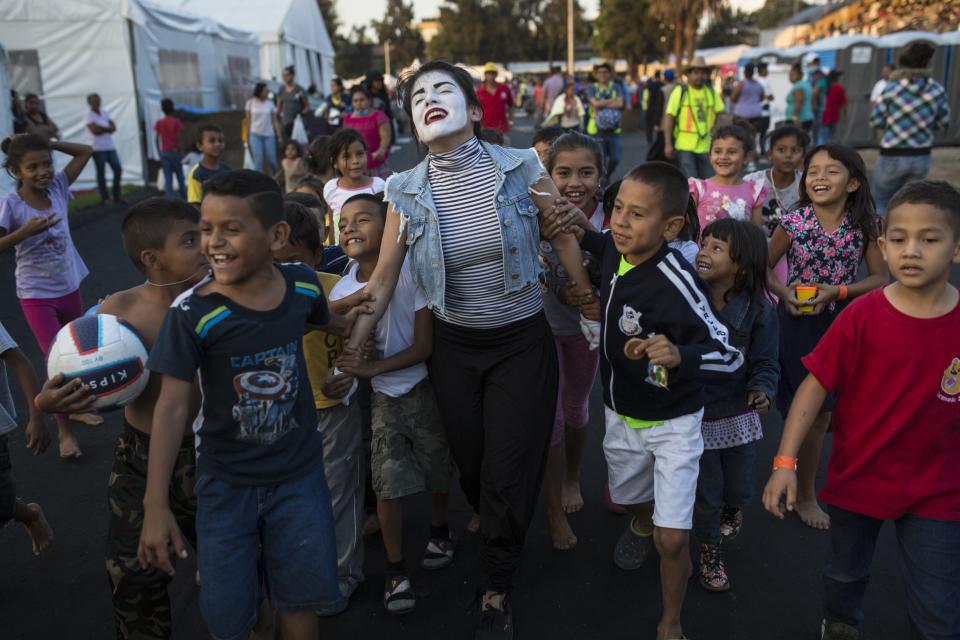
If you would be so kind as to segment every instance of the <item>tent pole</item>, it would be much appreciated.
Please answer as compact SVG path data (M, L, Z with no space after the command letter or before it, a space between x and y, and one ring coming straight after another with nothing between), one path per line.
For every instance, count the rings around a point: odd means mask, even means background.
M138 134L140 153L141 174L143 177L143 187L150 184L148 169L149 170L146 142L146 124L144 111L142 107L141 98L137 80L137 72L136 43L134 37L134 25L133 21L128 19L127 23L129 44L130 60L133 78L134 98L138 124L139 128Z

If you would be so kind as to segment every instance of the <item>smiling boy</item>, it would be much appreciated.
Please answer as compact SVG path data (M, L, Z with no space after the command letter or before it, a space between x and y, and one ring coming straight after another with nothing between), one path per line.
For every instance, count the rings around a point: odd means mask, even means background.
M166 314L147 365L163 378L155 409L139 556L142 567L151 565L172 575L168 547L185 556L181 534L169 509L168 486L175 453L190 417L188 403L194 378L199 370L203 404L194 428L198 436L197 497L198 568L205 584L200 597L201 610L214 638L244 638L255 622L263 583L285 639L315 640L318 632L314 610L342 607L342 596L337 586L336 555L330 496L324 475L323 446L301 344L307 324L340 335L348 334L357 310L346 316L329 310L313 268L300 264L273 264L273 252L286 245L289 230L278 185L267 176L253 171L241 170L221 174L207 181L201 211L201 246L213 273L176 299Z
M203 183L214 176L231 170L229 166L219 160L225 148L225 141L224 134L221 128L212 124L206 124L201 126L197 133L196 148L202 155L200 161L192 167L187 176L187 202L199 206L203 197Z
M833 445L825 484L819 496L827 505L830 518L830 549L824 571L824 640L857 639L863 618L861 602L868 583L876 539L885 520L894 520L907 594L907 609L914 638L960 638L960 472L960 331L960 295L949 282L950 268L960 263L960 193L946 182L916 181L900 189L890 201L886 227L878 242L895 283L860 296L842 312L803 363L809 372L794 396L763 500L765 508L779 518L797 507L797 454L828 394L837 393L833 414Z
M402 269L397 286L386 313L374 331L379 359L367 362L357 351L347 350L338 362L344 372L370 380L374 392L371 405L372 431L371 470L383 540L387 558L383 601L388 613L406 614L415 607L416 598L402 554L402 498L425 491L430 492L432 509L429 540L420 565L427 570L442 569L453 562L455 547L448 526L448 498L452 469L449 448L426 367L433 345L433 313L414 281L408 264ZM337 300L362 289L367 283L377 264L386 216L386 206L380 195L359 194L347 200L340 213L340 241L345 253L352 261L344 276L331 292L331 300Z
M701 434L705 382L729 376L743 364L743 355L729 344L727 329L714 314L708 298L692 268L678 252L667 247L665 237L674 237L683 225L688 196L687 181L680 171L667 163L651 162L631 169L620 185L607 234L577 230L582 246L601 262L602 350L601 368L606 418L604 445L612 501L625 507L634 516L615 547L614 561L621 569L636 570L643 564L655 544L660 556L663 613L657 629L658 640L682 637L680 615L690 571L689 543L700 458L704 446Z

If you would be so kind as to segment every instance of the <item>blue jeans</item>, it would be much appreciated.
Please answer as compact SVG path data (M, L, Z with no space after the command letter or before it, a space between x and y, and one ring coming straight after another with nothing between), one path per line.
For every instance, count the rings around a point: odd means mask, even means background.
M330 495L322 464L304 478L274 486L252 486L232 484L206 475L199 477L196 484L197 503L198 569L204 583L200 595L200 606L211 635L219 640L246 638L255 621L261 597L261 585L265 585L272 609L279 611L318 610L342 610L344 603L337 581L337 556Z
M887 205L897 191L909 182L925 179L929 172L931 165L931 154L911 156L902 156L880 155L877 160L871 178L871 183L878 214L885 216L887 211Z
M900 569L906 584L908 616L912 630L911 637L918 640L954 640L960 637L960 521L940 521L907 514L894 521L898 541ZM823 576L825 619L829 622L840 622L858 628L863 619L861 602L868 583L875 546L883 521L828 505L830 542Z
M594 137L601 146L603 153L605 168L605 174L608 179L612 179L613 174L622 159L622 147L620 134L610 133L600 133Z
M701 544L717 544L721 542L720 527L721 508L725 505L736 508L743 508L753 495L756 457L755 442L724 449L704 450L701 456L694 513L693 533Z
M681 169L687 177L706 179L713 176L714 172L709 157L709 153L699 154L687 151L683 151L677 150L676 157Z
M817 142L818 145L832 141L835 137L838 124L824 124L820 123L819 132Z
M182 155L177 151L166 151L161 153L161 165L164 176L164 192L167 197L173 197L174 193L173 184L173 175L177 177L178 192L181 199L186 199L186 187L184 179L182 164Z
M107 188L105 170L106 165L109 164L113 175L113 182L112 187L114 200L118 202L121 200L121 188L122 168L116 149L102 151L94 151L93 156L97 177L98 188L101 199L105 201L110 197Z
M268 175L273 176L278 172L277 149L276 137L272 136L264 136L251 133L249 136L249 145L257 171L263 171L264 161L265 158L269 166L269 171Z

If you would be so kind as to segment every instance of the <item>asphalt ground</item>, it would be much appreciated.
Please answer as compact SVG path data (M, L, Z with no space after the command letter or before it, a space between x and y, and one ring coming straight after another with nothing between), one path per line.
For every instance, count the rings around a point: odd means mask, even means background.
M23 429L10 435L12 459L19 496L42 504L55 531L54 545L40 557L33 557L24 530L15 524L0 530L0 640L54 639L101 640L114 637L110 591L103 563L108 516L106 487L121 416L114 412L102 427L77 427L84 456L78 460L59 460L55 444L43 457L34 458L24 448ZM521 638L580 639L653 639L660 608L657 560L630 574L613 566L613 546L629 520L606 510L601 497L606 471L601 446L603 432L602 401L598 385L592 394L589 442L581 479L586 506L570 520L580 543L573 551L559 552L551 547L543 500L530 530L513 600ZM709 593L691 581L683 616L685 634L693 640L775 639L807 640L819 637L821 572L828 534L807 528L794 516L778 522L763 511L758 499L783 427L775 411L764 419L765 438L759 443L755 498L746 510L743 533L724 548L733 589L723 594ZM389 616L381 604L385 557L378 537L366 540L366 581L353 596L349 609L338 617L321 620L321 638L394 639L471 638L478 617L471 602L481 577L477 537L465 531L471 512L457 488L451 503L450 523L459 545L453 566L431 574L414 567L411 575L418 597L417 610L401 619ZM121 208L86 209L72 219L73 238L91 273L80 289L88 305L107 293L132 286L142 280L124 255L120 242ZM863 638L891 640L909 637L904 589L897 563L894 530L888 523L881 535L865 600ZM175 640L209 638L199 611L192 558L180 563L171 591ZM0 255L0 320L41 371L40 351L25 322L15 296L13 254ZM429 499L416 495L405 502L404 550L410 566L417 567L428 535ZM646 152L640 134L627 134L624 141L624 160L618 173L642 161ZM406 169L417 160L412 145L406 143L390 162L395 169ZM519 118L511 139L516 147L530 144L531 122Z

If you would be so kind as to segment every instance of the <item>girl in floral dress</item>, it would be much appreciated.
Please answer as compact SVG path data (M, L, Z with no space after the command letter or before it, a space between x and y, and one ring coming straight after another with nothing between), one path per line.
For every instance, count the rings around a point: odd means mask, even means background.
M786 254L789 268L789 277L787 286L769 277L768 287L779 297L780 349L781 374L777 402L780 412L786 416L795 393L807 374L800 359L811 351L849 300L886 284L890 276L875 240L879 234L880 221L875 211L862 158L851 147L829 143L814 148L806 155L801 185L799 208L782 216L770 240L769 263L771 268ZM829 528L829 518L816 501L814 484L824 436L830 423L833 398L829 397L801 448L798 463L798 488L796 510L804 523L819 530ZM797 298L798 285L816 287L815 297L802 302ZM869 274L865 279L857 280L860 265L865 259Z
M691 196L696 205L701 230L717 219L729 217L740 220L748 220L762 227L762 208L768 191L762 182L744 181L742 177L744 166L754 149L754 136L740 125L726 125L715 128L711 144L710 159L715 175L708 179L688 178Z

